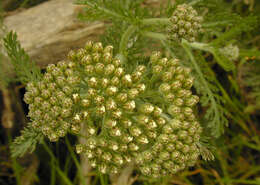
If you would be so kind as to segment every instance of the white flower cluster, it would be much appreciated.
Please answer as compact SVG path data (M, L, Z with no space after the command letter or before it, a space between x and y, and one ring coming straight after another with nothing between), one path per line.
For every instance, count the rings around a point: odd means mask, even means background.
M198 102L198 97L192 94L190 90L194 80L190 76L190 70L180 66L178 60L163 58L160 52L155 52L151 55L149 65L138 65L132 70L128 69L127 64L123 64L120 60L113 57L113 46L103 47L101 43L88 42L84 49L69 53L69 61L60 62L56 65L49 65L42 81L28 84L24 99L29 105L29 115L35 128L39 128L52 141L56 141L70 131L78 133L81 129L80 125L85 124L87 141L84 145L80 144L76 145L76 152L86 154L92 167L96 168L103 173L118 173L128 163L133 162L138 166L143 175L155 177L173 174L187 167L194 165L199 155L198 144L202 128L196 120L192 107Z

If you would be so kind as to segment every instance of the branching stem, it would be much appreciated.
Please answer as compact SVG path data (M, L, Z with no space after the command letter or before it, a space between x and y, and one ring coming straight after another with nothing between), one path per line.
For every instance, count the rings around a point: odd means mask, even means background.
M184 43L185 42L185 43L189 45L188 46L193 48L196 49L203 50L204 51L211 52L211 48L208 44L196 42L190 43L187 43L185 41L182 42Z
M153 32L142 32L142 35L148 37L149 37L160 40L167 40L167 38L165 34Z
M207 83L207 82L204 77L202 72L201 72L200 68L195 60L195 59L192 53L191 52L190 48L193 44L194 47L194 43L190 43L187 41L183 39L181 44L185 51L188 55L197 73L198 74L201 81L204 86L205 90L206 91L211 102L213 108L216 115L214 118L215 119L219 119L220 114L218 108L217 109L217 104L214 98L214 96ZM203 47L203 44L199 43L197 43L197 47Z
M192 6L204 0L194 0L189 3L188 4Z
M170 19L168 18L146 18L148 19L143 19L141 22L141 24L146 25L153 25L164 24L166 25L171 24Z
M119 47L119 54L120 54L126 57L126 52L128 45L128 41L129 43L130 38L135 31L136 31L137 27L134 25L130 25L124 33L121 38L121 39Z
M228 21L217 21L215 22L211 22L202 24L202 27L207 28L209 28L219 26L224 26L232 22Z
M165 34L153 32L142 32L143 36L144 36L160 40L160 41L162 44L168 51L172 57L176 57L174 53L173 53L171 49L168 45L166 41L167 41L167 36Z
M146 18L148 19L143 19L141 22L142 25L170 25L172 24L170 20L170 18ZM210 22L202 24L202 27L205 28L210 28L218 26L222 26L226 25L230 23L230 21L218 21L216 22Z

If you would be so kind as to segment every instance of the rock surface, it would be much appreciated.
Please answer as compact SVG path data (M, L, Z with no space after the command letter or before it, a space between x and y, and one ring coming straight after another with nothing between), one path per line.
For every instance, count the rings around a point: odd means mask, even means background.
M88 23L77 20L77 15L83 6L75 5L72 0L51 0L31 8L9 16L4 19L4 23L8 31L13 30L17 32L18 38L22 46L29 54L34 61L36 61L39 66L44 67L50 63L56 63L65 58L69 50L82 47L87 40L97 40L97 36L103 32L104 24L100 22Z

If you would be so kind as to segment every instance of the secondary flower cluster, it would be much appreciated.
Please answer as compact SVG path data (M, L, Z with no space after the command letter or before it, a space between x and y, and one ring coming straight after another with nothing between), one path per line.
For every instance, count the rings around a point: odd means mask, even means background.
M226 56L229 60L234 61L238 59L239 55L239 49L237 45L230 44L222 48L220 48L220 52Z
M200 15L199 17L197 11L187 4L180 4L182 5L178 5L172 16L170 18L171 25L168 28L168 35L170 40L177 41L181 40L183 38L191 42L195 41L195 40L198 35L198 34L202 32L202 26L201 24L203 19Z
M76 152L86 154L92 167L96 168L103 173L118 173L126 165L131 162L135 163L143 175L155 177L173 174L195 163L200 153L197 146L202 130L194 115L192 107L198 102L198 97L193 95L190 90L194 80L189 76L190 70L179 65L179 60L163 58L160 52L154 52L151 56L148 64L132 66L122 62L113 56L113 46L103 47L101 43L88 42L84 49L69 53L69 62L60 62L56 65L49 65L42 81L28 84L24 99L29 105L29 115L35 128L39 129L52 141L56 141L70 131L78 133L81 129L86 128L84 135L87 139L86 144L76 144Z

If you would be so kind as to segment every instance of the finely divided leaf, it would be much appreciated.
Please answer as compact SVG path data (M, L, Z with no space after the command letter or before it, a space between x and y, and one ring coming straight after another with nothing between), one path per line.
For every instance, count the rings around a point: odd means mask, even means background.
M230 71L235 69L235 64L225 56L222 54L220 52L218 48L213 48L212 46L211 51L211 52L219 65L226 71Z
M11 153L12 157L21 157L26 153L28 152L31 153L35 150L37 144L41 142L43 138L43 134L39 131L35 129L29 124L29 126L23 130L21 132L21 136L20 136L16 138L15 139L11 145Z
M17 35L15 32L11 31L6 36L3 40L4 40L4 46L10 59L13 66L16 74L19 81L25 84L32 81L36 81L40 79L42 75L39 67L36 66L35 63L31 62L29 56L24 50L17 39Z

